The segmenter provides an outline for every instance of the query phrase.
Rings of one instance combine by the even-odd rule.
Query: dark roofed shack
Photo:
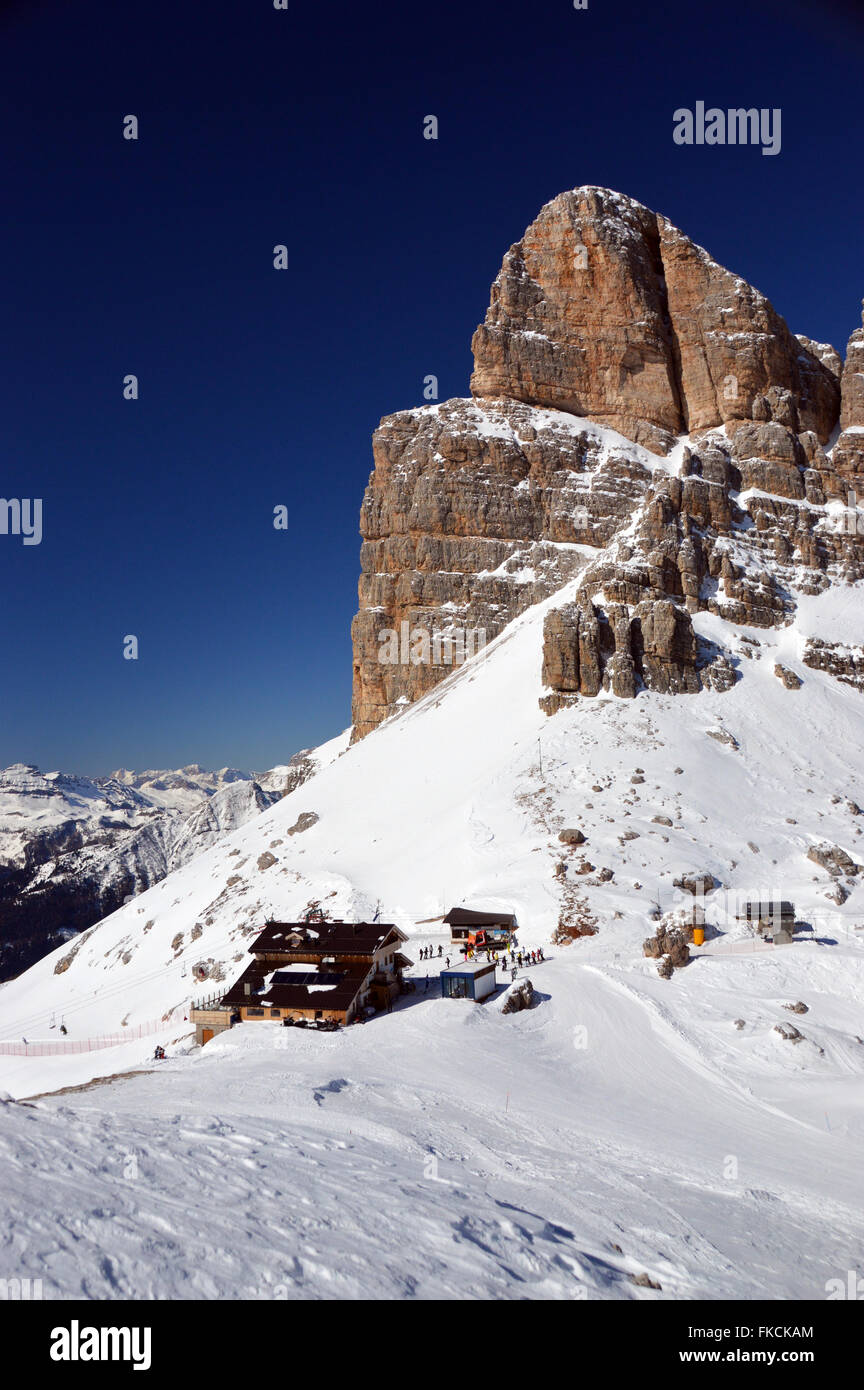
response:
[[[484,932],[484,944],[497,947],[503,947],[508,945],[517,928],[516,915],[507,913],[476,911],[463,908],[454,908],[449,911],[443,919],[444,924],[451,928],[451,942],[456,943],[464,943],[480,932]]]
[[[771,933],[775,945],[788,944],[793,941],[795,929],[795,906],[787,900],[754,900],[745,902],[742,909],[737,916],[737,920],[743,920],[755,926],[760,934]]]

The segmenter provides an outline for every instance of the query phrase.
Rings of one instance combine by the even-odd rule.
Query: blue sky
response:
[[[769,296],[793,329],[844,348],[862,300],[861,78],[864,30],[858,9],[839,4],[599,0],[576,12],[569,0],[510,3],[300,3],[276,12],[270,0],[69,4],[37,0],[0,9],[0,105],[4,127],[2,496],[43,499],[44,535],[39,547],[0,534],[0,764],[20,760],[96,775],[123,766],[230,765],[263,769],[333,734],[350,722],[351,636],[359,562],[358,510],[371,467],[371,434],[381,416],[421,402],[424,376],[438,375],[441,398],[468,394],[471,338],[504,253],[551,196],[584,182],[616,187],[660,211]],[[677,146],[672,139],[674,109],[710,105],[782,108],[782,152],[773,158],[753,148]],[[423,116],[439,116],[440,140],[422,139]],[[122,139],[123,116],[139,116],[139,141]],[[274,244],[289,246],[289,270],[272,269]],[[139,400],[122,400],[125,374],[139,376]],[[124,635],[138,635],[139,660],[123,660]],[[288,531],[272,528],[273,507],[288,506]]]

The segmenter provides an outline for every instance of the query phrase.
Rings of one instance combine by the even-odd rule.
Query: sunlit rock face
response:
[[[551,623],[545,661],[550,691],[568,699],[605,689],[626,697],[648,688],[687,692],[731,682],[722,653],[703,650],[686,615],[705,609],[756,627],[788,622],[797,592],[814,593],[833,579],[850,581],[862,575],[861,537],[843,509],[862,466],[864,329],[852,335],[846,366],[832,347],[792,333],[764,296],[718,263],[663,217],[617,192],[587,186],[555,197],[505,256],[484,322],[474,334],[473,398],[399,412],[382,420],[373,440],[374,468],[362,503],[360,605],[353,626],[355,739],[432,689],[466,653],[495,638],[516,615],[583,573],[583,607]],[[844,431],[832,457],[830,444],[840,422]]]

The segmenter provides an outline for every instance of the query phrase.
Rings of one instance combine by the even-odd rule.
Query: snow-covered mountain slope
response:
[[[745,630],[709,613],[693,616],[700,635],[723,646],[741,674],[729,691],[584,699],[548,718],[538,707],[545,612],[578,592],[580,581],[520,616],[483,653],[245,826],[0,991],[0,1038],[55,1039],[50,1017],[63,1018],[70,1042],[167,1022],[162,1030],[120,1046],[73,1056],[0,1056],[0,1086],[21,1098],[146,1066],[160,1039],[172,1058],[160,1074],[3,1111],[0,1137],[17,1164],[7,1198],[22,1275],[35,1246],[59,1293],[241,1296],[335,1296],[359,1292],[653,1297],[627,1278],[646,1274],[673,1297],[823,1297],[825,1281],[858,1266],[862,1236],[860,1157],[864,1125],[864,891],[861,886],[864,735],[860,692],[799,660],[808,636],[850,641],[857,629],[861,587],[840,584],[801,600],[789,627]],[[432,920],[454,904],[515,910],[524,947],[542,943],[552,959],[529,972],[540,995],[535,1009],[518,1015],[436,997],[435,966],[417,963],[418,992],[370,1025],[319,1038],[250,1023],[195,1051],[181,1010],[196,994],[217,992],[243,971],[248,945],[270,914],[295,919],[315,900],[335,917],[395,920],[413,939],[406,950],[444,938]],[[659,913],[674,913],[683,902],[673,881],[688,870],[710,872],[720,885],[704,902],[715,937],[667,982],[641,951]],[[793,946],[759,949],[735,917],[739,896],[790,898],[805,929]],[[559,923],[596,922],[597,934],[556,948],[549,940]],[[581,828],[586,844],[572,852],[558,840],[562,828]],[[803,681],[793,690],[774,674],[778,663]],[[243,1210],[242,1250],[227,1225]],[[115,1233],[109,1269],[103,1257],[107,1222]],[[369,1202],[387,1218],[368,1235]],[[136,1182],[122,1177],[127,1154],[135,1157]],[[776,1031],[794,1021],[798,1042]],[[228,1262],[203,1258],[227,1247]],[[63,1171],[50,1170],[62,1144]]]
[[[312,1298],[823,1299],[827,1282],[861,1266],[860,1132],[849,1119],[853,1074],[791,1057],[788,1043],[760,1047],[764,1098],[737,1074],[724,1075],[706,1053],[729,1028],[715,1014],[683,1034],[660,981],[631,981],[626,966],[561,958],[531,973],[542,999],[534,1010],[505,1018],[496,1008],[418,994],[372,1024],[333,1035],[290,1033],[268,1023],[235,1029],[193,1055],[175,1057],[130,1080],[22,1105],[0,1105],[5,1255],[9,1276],[42,1278],[45,1298],[296,1299]],[[746,961],[736,979],[724,976],[735,1009],[749,1008],[753,989],[798,987],[773,973],[757,985]],[[814,1101],[808,1114],[800,1095],[807,1088]]]
[[[830,898],[837,880],[806,856],[813,845],[839,845],[860,864],[863,722],[859,692],[801,664],[797,653],[814,630],[833,636],[855,623],[861,588],[839,585],[801,601],[794,624],[779,631],[733,629],[714,615],[696,615],[696,624],[735,653],[747,637],[760,643],[740,665],[741,680],[725,693],[584,700],[549,719],[540,712],[539,654],[546,603],[528,610],[488,648],[400,717],[344,753],[297,790],[62,950],[57,951],[3,990],[0,1031],[7,1039],[27,1030],[35,1036],[50,1011],[66,1011],[78,1036],[152,1018],[190,996],[181,972],[200,960],[213,962],[227,978],[240,973],[248,939],[270,914],[296,918],[312,899],[322,901],[331,916],[368,918],[376,909],[406,930],[457,903],[513,905],[528,940],[548,941],[571,895],[578,893],[618,949],[632,929],[641,941],[652,905],[673,906],[673,879],[686,869],[709,869],[730,894],[778,891],[795,902],[799,918],[829,920],[842,933],[864,906],[864,891],[855,875],[842,912]],[[574,824],[583,829],[592,870],[581,875],[571,859],[564,879],[554,872],[565,853],[557,832]],[[721,889],[707,900],[721,927],[730,926]],[[791,691],[773,673],[780,660],[804,682]],[[304,811],[319,817],[309,829],[296,828]]]

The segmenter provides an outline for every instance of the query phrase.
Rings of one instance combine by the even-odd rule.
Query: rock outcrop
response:
[[[841,876],[854,877],[859,873],[860,867],[845,850],[838,846],[824,844],[812,847],[808,852],[807,858],[826,870],[833,876],[837,877]]]
[[[825,671],[829,673],[842,683],[864,692],[864,648],[829,642],[816,638],[809,638],[802,656],[803,663],[813,669]]]
[[[671,978],[675,969],[683,968],[690,960],[690,953],[688,941],[692,936],[692,932],[686,928],[661,925],[657,930],[655,936],[646,939],[643,943],[643,956],[658,960],[658,972],[662,978]]]
[[[690,694],[734,685],[736,659],[699,637],[693,617],[707,611],[740,625],[770,628],[790,621],[798,593],[817,594],[831,582],[864,578],[864,529],[849,510],[864,438],[864,328],[853,334],[845,367],[832,347],[792,333],[764,296],[723,267],[664,218],[618,193],[588,186],[554,198],[503,260],[485,321],[474,335],[473,398],[404,411],[383,420],[374,438],[375,465],[362,506],[360,609],[354,621],[354,738],[362,736],[432,688],[530,605],[545,599],[579,576],[579,597],[547,615],[542,656],[546,711],[601,693],[632,699],[641,689]],[[844,430],[832,456],[829,444],[839,422]]]
[[[632,612],[623,604],[609,606],[607,610],[594,605],[586,593],[576,602],[551,611],[544,621],[543,682],[553,693],[543,699],[543,706],[550,714],[570,701],[566,697],[576,694],[595,696],[603,688],[620,697],[632,698],[640,687],[665,693],[697,692],[703,685],[697,666],[700,653],[688,611],[665,598],[639,603]]]
[[[782,681],[783,685],[788,689],[793,690],[797,690],[801,688],[803,683],[800,677],[794,672],[780,663],[775,663],[774,670],[775,676]]]
[[[841,381],[841,399],[840,422],[842,433],[833,451],[834,468],[848,484],[859,506],[864,502],[864,307],[862,307],[862,326],[855,330],[849,340]]]

